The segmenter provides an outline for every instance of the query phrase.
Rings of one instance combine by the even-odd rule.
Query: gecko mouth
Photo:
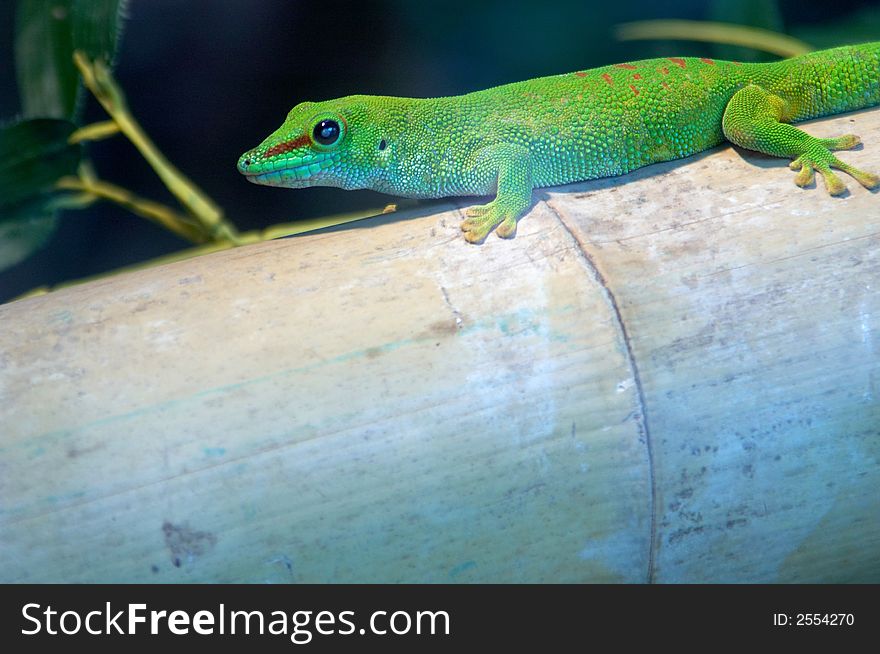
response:
[[[239,163],[238,169],[250,182],[263,185],[291,187],[309,186],[314,184],[322,177],[326,171],[337,163],[340,158],[332,153],[317,153],[305,157],[285,158],[260,162],[250,158],[243,158]]]

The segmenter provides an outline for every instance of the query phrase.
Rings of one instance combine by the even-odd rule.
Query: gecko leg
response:
[[[723,134],[730,141],[742,147],[775,156],[792,158],[791,169],[800,171],[795,178],[795,183],[803,188],[813,182],[815,172],[821,173],[829,194],[836,196],[845,193],[846,187],[842,180],[833,172],[832,167],[845,172],[867,188],[872,189],[880,186],[880,177],[849,165],[837,158],[831,151],[850,149],[861,143],[858,136],[849,135],[828,139],[819,139],[785,122],[791,113],[785,100],[756,85],[749,85],[735,93],[726,107],[722,123]]]
[[[516,234],[517,219],[527,211],[531,204],[532,189],[531,163],[528,150],[520,146],[499,144],[484,148],[476,154],[473,165],[473,172],[477,178],[484,177],[497,177],[497,192],[494,200],[485,205],[475,206],[466,210],[467,219],[462,222],[461,227],[468,242],[480,244],[493,229],[500,238],[511,238]]]

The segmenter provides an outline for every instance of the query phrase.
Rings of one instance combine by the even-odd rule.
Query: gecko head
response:
[[[349,189],[368,187],[372,172],[376,170],[376,158],[385,150],[386,142],[378,133],[375,121],[370,120],[369,104],[356,96],[345,98],[322,102],[304,102],[293,108],[282,125],[258,146],[243,154],[238,160],[238,170],[251,182],[265,185],[295,188],[314,186],[334,186]]]

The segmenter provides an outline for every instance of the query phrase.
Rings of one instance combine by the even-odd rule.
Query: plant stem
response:
[[[647,20],[620,24],[615,27],[615,34],[618,40],[654,40],[663,39],[711,42],[742,46],[786,57],[801,55],[814,50],[811,46],[795,38],[760,28],[724,23],[705,21],[675,20]]]
[[[228,241],[234,244],[239,243],[239,236],[235,227],[224,218],[222,210],[198,187],[166,159],[136,121],[128,109],[123,93],[113,78],[109,68],[100,61],[90,62],[82,51],[75,51],[74,60],[82,76],[84,84],[92,93],[118,126],[120,130],[135,146],[175,197],[214,239]]]
[[[197,225],[193,225],[188,217],[183,215],[164,205],[138,196],[123,188],[105,181],[68,176],[58,180],[55,187],[61,190],[67,190],[87,193],[98,198],[111,201],[165,228],[190,242],[198,244],[207,242],[209,238]]]
[[[113,120],[109,120],[90,124],[82,127],[73,132],[68,139],[69,143],[73,144],[85,141],[93,141],[102,140],[119,133],[120,129],[117,123]]]

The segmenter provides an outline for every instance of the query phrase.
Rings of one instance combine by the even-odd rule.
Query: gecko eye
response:
[[[322,145],[328,146],[333,144],[339,139],[340,133],[340,126],[335,120],[325,119],[316,124],[313,130],[313,137],[316,142]]]

